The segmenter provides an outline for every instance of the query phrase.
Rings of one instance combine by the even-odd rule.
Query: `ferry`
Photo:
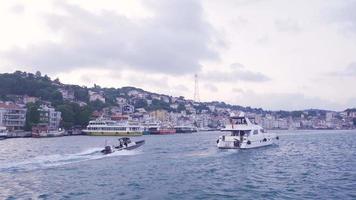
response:
[[[196,127],[190,126],[175,126],[176,133],[191,133],[196,132],[198,131]]]
[[[268,133],[260,126],[251,122],[247,116],[242,115],[235,117],[230,117],[230,124],[220,131],[226,131],[232,133],[229,135],[223,135],[218,138],[217,143],[217,147],[221,149],[247,149],[265,146],[271,145],[280,138],[274,133]]]
[[[82,131],[88,135],[95,136],[142,136],[143,134],[144,129],[143,128],[139,123],[135,122],[127,122],[129,121],[122,122],[118,122],[110,120],[97,120],[93,121],[90,121],[88,125],[85,130]]]
[[[150,135],[154,133],[154,132],[158,130],[159,126],[160,126],[159,123],[146,123],[148,124],[144,124],[144,128],[145,126],[143,133],[145,135]]]
[[[144,133],[144,134],[161,135],[168,134],[172,134],[176,133],[176,130],[173,128],[169,126],[162,125],[158,123],[149,123],[147,127]]]

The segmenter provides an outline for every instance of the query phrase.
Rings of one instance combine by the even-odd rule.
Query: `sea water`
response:
[[[109,155],[102,155],[100,151],[106,143],[115,145],[117,137],[100,137],[80,136],[49,138],[32,138],[10,139],[0,141],[0,199],[356,199],[356,131],[281,131],[277,133],[280,139],[276,145],[254,149],[244,150],[220,150],[216,148],[216,141],[221,132],[203,132],[191,134],[159,135],[151,135],[133,138],[133,140],[145,139],[146,143],[137,150],[116,152]]]

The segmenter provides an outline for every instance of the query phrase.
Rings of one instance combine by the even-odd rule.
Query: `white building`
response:
[[[333,118],[333,114],[335,113],[331,112],[327,112],[326,114],[326,118],[325,118],[327,122],[330,122]]]
[[[161,99],[163,101],[166,103],[169,103],[170,102],[170,98],[167,96],[162,96]]]
[[[36,102],[38,98],[37,97],[33,97],[25,95],[23,98],[23,103],[26,104],[31,103],[35,103]]]
[[[117,97],[116,100],[117,104],[122,104],[127,103],[127,100],[126,99],[121,97]]]
[[[9,130],[18,130],[23,128],[25,124],[26,118],[26,113],[27,109],[20,106],[16,104],[7,102],[5,103],[0,103],[0,126],[4,126]]]
[[[98,100],[104,103],[105,103],[105,99],[102,95],[98,93],[93,91],[89,91],[89,99],[90,101],[94,101]]]
[[[136,90],[130,90],[128,93],[129,96],[136,96],[140,93]]]
[[[40,114],[40,120],[43,122],[48,123],[48,129],[53,130],[57,130],[59,127],[61,119],[61,113],[60,111],[56,111],[54,108],[46,106],[47,105],[43,105],[39,108]]]
[[[59,91],[61,93],[64,100],[74,100],[75,96],[74,95],[74,91],[63,89],[65,88],[60,88]]]

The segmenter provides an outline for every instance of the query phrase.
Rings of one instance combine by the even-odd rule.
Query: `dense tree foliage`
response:
[[[148,106],[147,101],[144,99],[139,99],[135,101],[134,106],[136,108],[147,108]]]
[[[151,111],[156,110],[163,109],[169,111],[173,110],[172,109],[170,106],[170,104],[165,102],[161,100],[153,99],[151,104],[147,107],[147,110]]]
[[[32,130],[32,126],[33,126],[39,123],[40,121],[40,114],[38,110],[39,109],[39,105],[38,104],[30,103],[26,105],[27,109],[26,118],[25,126],[25,130],[28,131]]]

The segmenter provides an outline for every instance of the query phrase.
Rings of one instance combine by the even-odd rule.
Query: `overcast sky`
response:
[[[150,91],[176,96],[181,95],[191,99],[194,94],[194,74],[198,74],[201,101],[224,101],[229,103],[275,110],[283,109],[288,110],[315,108],[341,110],[356,106],[356,0],[218,0],[84,0],[59,1],[38,0],[30,1],[22,0],[1,0],[0,5],[0,72],[10,72],[21,70],[34,73],[38,70],[65,83],[92,86],[96,84],[107,87],[135,86]]]

